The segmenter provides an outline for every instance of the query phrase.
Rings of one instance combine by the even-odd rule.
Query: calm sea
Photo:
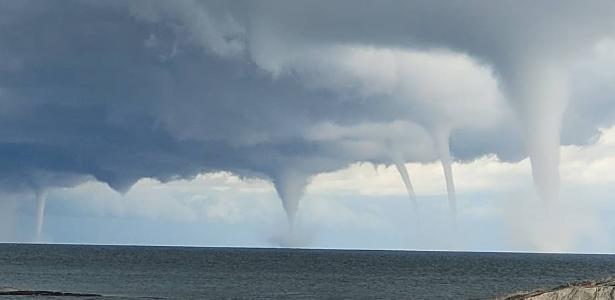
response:
[[[45,245],[0,244],[0,285],[30,290],[46,290],[101,294],[107,299],[161,298],[166,299],[441,299],[482,299],[510,293],[515,291],[554,286],[571,281],[615,276],[615,255],[579,255],[394,251],[301,250],[287,249],[199,248],[106,246]]]

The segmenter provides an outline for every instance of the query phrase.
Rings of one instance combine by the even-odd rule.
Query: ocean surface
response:
[[[517,291],[556,286],[571,281],[603,278],[615,275],[615,255],[530,254],[441,252],[324,250],[221,248],[49,245],[0,244],[0,287],[7,286],[27,290],[43,290],[101,294],[103,299],[141,299],[148,298],[171,299],[432,299],[488,299]],[[0,299],[25,299],[20,296],[0,296]]]

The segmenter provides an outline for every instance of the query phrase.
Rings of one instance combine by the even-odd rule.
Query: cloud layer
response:
[[[453,160],[470,161],[492,154],[505,161],[518,161],[530,155],[537,192],[544,198],[554,198],[559,188],[559,144],[590,144],[600,128],[614,124],[615,3],[606,0],[561,2],[507,1],[498,4],[487,1],[303,1],[140,1],[99,3],[95,1],[4,1],[0,7],[0,187],[7,192],[38,191],[57,186],[72,186],[94,178],[123,193],[142,177],[164,181],[193,177],[201,173],[225,171],[241,176],[272,180],[290,215],[294,215],[301,194],[314,175],[338,170],[357,162],[391,164],[397,161],[420,163],[448,160],[449,147]]]

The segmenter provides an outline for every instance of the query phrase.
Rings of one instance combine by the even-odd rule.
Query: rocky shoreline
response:
[[[584,281],[571,283],[546,290],[538,290],[530,292],[518,293],[500,298],[498,299],[505,300],[558,300],[604,300],[615,299],[615,279],[611,278],[597,281]]]

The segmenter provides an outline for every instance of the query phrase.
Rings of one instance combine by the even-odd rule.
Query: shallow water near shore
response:
[[[541,254],[448,252],[329,250],[218,248],[105,246],[8,244],[0,244],[0,287],[11,287],[23,290],[37,290],[100,294],[106,299],[162,298],[167,299],[344,299],[373,299],[377,298],[418,299],[487,299],[508,294],[516,291],[555,286],[577,280],[603,278],[615,275],[615,255]]]

